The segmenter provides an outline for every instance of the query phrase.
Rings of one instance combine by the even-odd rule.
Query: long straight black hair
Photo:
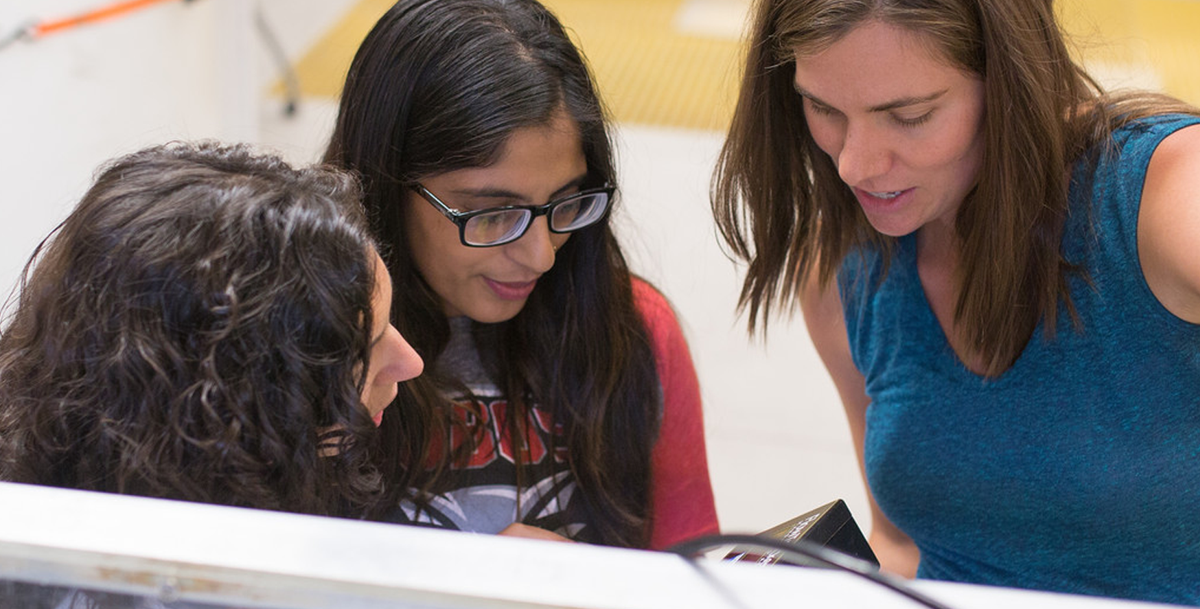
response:
[[[369,220],[392,275],[396,291],[392,320],[426,362],[434,363],[448,342],[449,328],[437,296],[417,272],[405,238],[404,207],[413,197],[408,187],[421,178],[459,169],[491,165],[515,129],[549,124],[556,114],[565,112],[579,128],[588,171],[586,187],[616,182],[611,144],[602,108],[585,62],[554,15],[534,0],[401,0],[385,14],[363,42],[350,68],[326,161],[356,170],[363,178]],[[525,414],[534,403],[552,412],[579,488],[570,508],[593,528],[594,541],[621,546],[644,546],[648,539],[651,449],[657,433],[661,396],[648,334],[634,305],[629,270],[607,221],[576,232],[557,254],[555,266],[542,277],[523,310],[514,319],[488,327],[475,323],[475,335],[485,362],[491,363],[512,407]],[[384,416],[383,434],[398,452],[392,477],[419,491],[414,501],[452,486],[451,455],[437,452],[450,426],[450,405],[442,393],[458,385],[453,372],[432,366],[402,390],[399,405]],[[518,463],[518,485],[527,470]],[[525,416],[511,416],[509,422],[525,421]]]

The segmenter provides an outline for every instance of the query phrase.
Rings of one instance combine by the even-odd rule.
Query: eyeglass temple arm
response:
[[[419,185],[413,185],[411,188],[433,205],[441,213],[447,218],[456,223],[460,222],[459,214],[454,210],[450,208],[442,202],[435,196],[423,187]]]

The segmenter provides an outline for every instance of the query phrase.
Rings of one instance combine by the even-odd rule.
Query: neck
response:
[[[944,268],[955,269],[961,253],[961,243],[953,223],[938,221],[926,225],[920,228],[916,235],[918,260],[923,264]]]
[[[961,256],[961,243],[950,226],[948,231],[943,225],[923,227],[917,235],[917,268],[922,288],[931,309],[937,319],[948,342],[964,365],[977,374],[982,374],[985,368],[984,360],[972,350],[961,335],[955,314],[961,288],[957,274],[957,269]]]

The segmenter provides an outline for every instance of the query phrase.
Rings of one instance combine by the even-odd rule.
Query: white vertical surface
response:
[[[112,157],[154,143],[180,138],[213,137],[218,132],[212,15],[217,0],[158,4],[119,18],[56,33],[37,40],[16,43],[0,51],[0,214],[0,293],[7,295],[32,247],[60,221],[86,189],[97,166]],[[98,6],[92,0],[4,0],[0,14],[0,32],[28,20],[46,21],[74,15]]]
[[[748,336],[745,318],[734,315],[744,269],[724,255],[708,201],[708,186],[724,134],[625,125],[618,129],[618,151],[622,199],[613,221],[632,269],[659,287],[671,301],[680,318],[695,361],[704,400],[709,461],[722,528],[728,532],[759,532],[838,498],[844,499],[865,536],[870,526],[869,507],[840,400],[813,347],[798,311],[794,319],[770,319],[768,339]]]
[[[259,141],[258,107],[262,100],[263,81],[258,74],[258,50],[254,18],[256,0],[209,0],[213,2],[217,13],[213,35],[217,73],[217,123],[216,138],[227,141],[254,142]]]

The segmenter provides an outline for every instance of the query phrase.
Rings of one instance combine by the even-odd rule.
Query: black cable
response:
[[[297,76],[293,67],[287,57],[286,53],[271,29],[264,15],[261,4],[257,4],[255,10],[255,24],[264,43],[281,74],[285,90],[285,99],[284,114],[290,117],[296,113],[300,96],[300,89]]]
[[[822,546],[802,540],[792,542],[752,535],[725,534],[705,536],[683,542],[670,547],[666,551],[678,554],[695,563],[698,554],[724,546],[746,546],[777,551],[790,555],[805,558],[833,568],[854,574],[891,590],[931,609],[950,609],[949,607],[913,589],[902,580],[879,572],[875,565]],[[712,577],[706,571],[700,570],[707,577]]]
[[[735,591],[731,590],[727,585],[704,568],[704,563],[693,558],[685,556],[684,558],[688,559],[688,565],[697,571],[700,575],[718,594],[724,602],[735,609],[750,609]]]
[[[11,33],[0,36],[0,51],[12,44],[20,40],[28,40],[32,38],[32,31],[38,22],[30,21],[13,30]]]

